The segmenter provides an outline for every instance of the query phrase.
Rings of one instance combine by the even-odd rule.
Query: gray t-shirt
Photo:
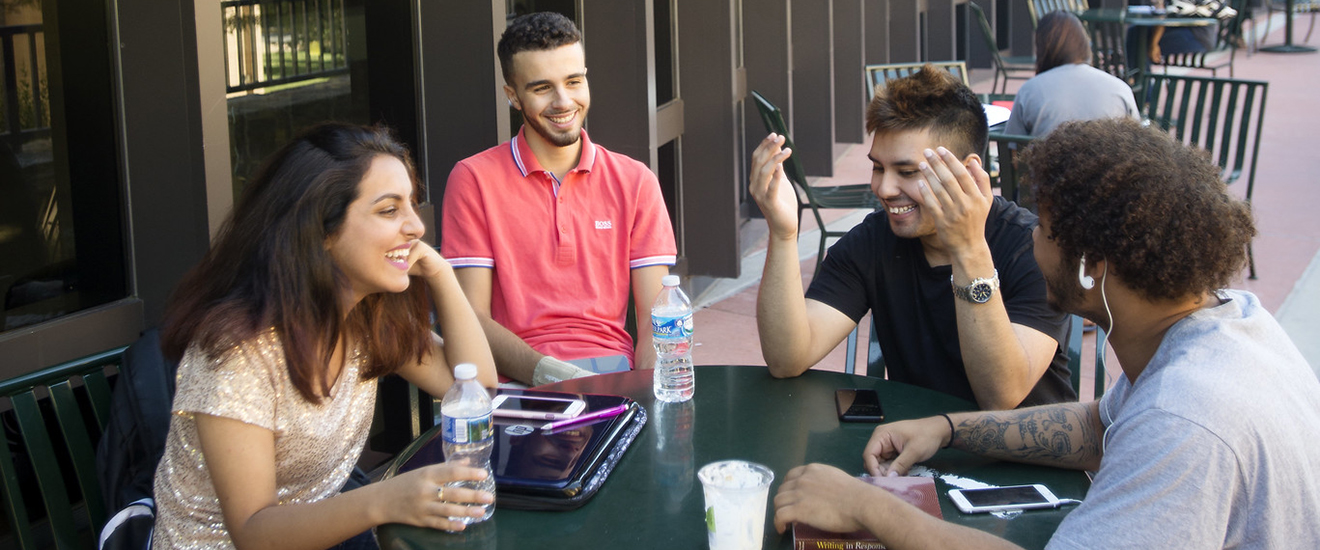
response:
[[[1005,128],[1006,134],[1042,137],[1064,122],[1075,120],[1091,120],[1124,116],[1138,118],[1139,114],[1131,88],[1121,80],[1088,64],[1061,65],[1039,74],[1024,83],[1014,98],[1012,110]]]
[[[1222,291],[1223,304],[1193,313],[1170,328],[1150,363],[1133,384],[1119,372],[1117,384],[1099,402],[1101,421],[1106,425],[1104,457],[1084,502],[1064,520],[1047,548],[1142,548],[1214,549],[1223,548],[1320,548],[1320,385],[1315,374],[1281,328],[1254,295],[1243,291]]]

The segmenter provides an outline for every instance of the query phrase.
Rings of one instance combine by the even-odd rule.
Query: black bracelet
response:
[[[950,428],[950,438],[949,442],[941,447],[941,449],[949,448],[951,445],[954,437],[955,431],[954,426],[950,418],[947,414],[941,413],[939,415],[946,419]]]

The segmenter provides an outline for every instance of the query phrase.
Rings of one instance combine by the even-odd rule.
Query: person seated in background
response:
[[[866,111],[867,132],[873,136],[871,189],[884,205],[831,247],[804,298],[797,250],[798,202],[781,164],[793,152],[782,148],[784,137],[771,134],[754,150],[749,188],[770,226],[767,257],[757,302],[757,325],[763,354],[772,376],[799,376],[840,343],[869,309],[890,379],[941,391],[976,403],[985,410],[1075,400],[1063,347],[1067,332],[1066,317],[1048,306],[1044,279],[1031,254],[1031,232],[1037,221],[1033,214],[993,194],[980,154],[986,147],[988,131],[984,111],[976,95],[948,72],[928,65],[912,76],[890,81],[875,93]]]
[[[1090,65],[1092,51],[1089,37],[1081,21],[1070,11],[1053,11],[1040,18],[1035,34],[1037,75],[1023,84],[1014,98],[1011,113],[1004,130],[1006,134],[1043,137],[1061,123],[1072,120],[1089,120],[1112,117],[1140,118],[1130,85],[1120,79]]]
[[[480,324],[446,260],[421,239],[425,230],[415,208],[421,192],[408,151],[385,129],[326,123],[308,130],[270,157],[247,187],[208,252],[175,289],[166,310],[161,348],[168,359],[181,360],[164,454],[155,472],[154,491],[158,512],[153,548],[239,548],[322,549],[343,543],[345,548],[375,548],[370,529],[386,522],[462,531],[459,516],[481,516],[492,494],[444,485],[451,481],[484,479],[485,470],[439,463],[349,491],[348,479],[367,441],[375,409],[377,378],[395,372],[432,395],[443,395],[454,381],[452,367],[460,362],[478,365],[478,380],[489,388],[496,384],[495,365]],[[431,330],[433,315],[443,340]]]
[[[1148,56],[1151,63],[1159,64],[1164,62],[1164,55],[1170,55],[1208,52],[1215,48],[1220,25],[1228,24],[1228,21],[1237,15],[1237,10],[1229,6],[1229,0],[1169,0],[1152,0],[1151,5],[1158,9],[1162,9],[1171,16],[1196,17],[1213,17],[1219,20],[1216,24],[1188,27],[1176,27],[1156,26],[1151,29],[1150,42]]]
[[[990,458],[1096,472],[1084,502],[1064,519],[1048,544],[1049,549],[1134,548],[1320,548],[1320,455],[1313,447],[1320,430],[1320,381],[1290,339],[1254,294],[1223,288],[1241,275],[1255,230],[1249,205],[1229,195],[1217,167],[1202,151],[1181,144],[1162,132],[1125,118],[1066,123],[1025,151],[1028,182],[1038,188],[1041,221],[1034,233],[1036,258],[1046,275],[1051,304],[1093,320],[1108,331],[1123,374],[1100,401],[1049,405],[1012,411],[959,413],[877,426],[862,456],[870,475],[902,475],[946,446]],[[1015,546],[983,531],[944,522],[836,468],[815,464],[790,470],[774,499],[776,529],[798,522],[833,531],[870,530],[889,548],[1009,548]]]
[[[524,124],[514,139],[459,162],[449,176],[443,206],[442,252],[452,263],[463,289],[481,319],[501,375],[525,384],[540,385],[591,373],[565,361],[610,357],[636,368],[652,368],[656,358],[651,341],[649,309],[662,287],[661,281],[676,260],[676,243],[656,176],[644,164],[593,143],[582,126],[591,101],[581,35],[572,21],[557,13],[526,14],[511,21],[497,45],[509,105],[521,112]],[[636,305],[637,337],[635,342],[624,328],[630,295]]]

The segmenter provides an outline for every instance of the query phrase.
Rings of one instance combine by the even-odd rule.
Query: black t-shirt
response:
[[[950,283],[951,265],[929,266],[919,239],[898,238],[893,232],[883,211],[873,213],[830,248],[818,275],[812,282],[805,297],[827,304],[858,322],[869,309],[890,379],[940,391],[975,402],[963,363],[958,337],[955,307]],[[1049,368],[1020,406],[1078,400],[1071,386],[1066,350],[1067,316],[1047,305],[1046,283],[1034,259],[1031,233],[1038,220],[1034,213],[996,196],[986,224],[986,237],[1001,284],[1002,296],[1010,321],[1040,331],[1061,343]]]

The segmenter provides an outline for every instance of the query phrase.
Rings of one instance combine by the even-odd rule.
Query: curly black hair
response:
[[[906,77],[890,80],[876,90],[866,110],[865,117],[867,133],[919,130],[929,129],[934,137],[960,158],[985,151],[988,135],[986,115],[979,99],[970,89],[948,71],[926,64],[921,70]]]
[[[1068,122],[1027,148],[1021,157],[1027,185],[1036,189],[1041,216],[1047,222],[1049,235],[1060,248],[1065,264],[1076,268],[1078,259],[1085,253],[1088,261],[1109,260],[1110,269],[1146,299],[1179,299],[1225,288],[1242,270],[1247,259],[1245,249],[1256,233],[1249,204],[1230,196],[1220,177],[1221,171],[1205,151],[1182,144],[1164,132],[1127,118]]]
[[[582,36],[579,30],[571,20],[561,14],[553,12],[537,12],[516,17],[504,31],[497,45],[497,52],[504,78],[506,83],[511,83],[512,67],[512,59],[515,54],[525,51],[539,51],[555,49],[562,46],[581,42]]]

